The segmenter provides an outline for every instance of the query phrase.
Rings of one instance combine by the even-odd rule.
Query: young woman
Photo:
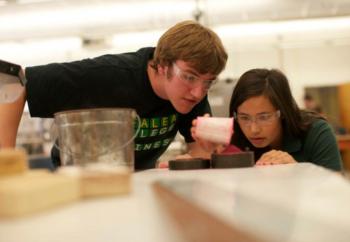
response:
[[[281,72],[277,70],[257,69],[252,69],[243,74],[239,80],[233,91],[230,103],[230,116],[234,118],[234,133],[232,137],[231,144],[238,147],[243,150],[248,149],[255,152],[256,165],[267,165],[282,164],[300,162],[309,162],[337,171],[342,170],[342,162],[335,136],[331,128],[325,119],[317,113],[300,110],[292,96],[288,81],[285,75]],[[198,140],[195,133],[195,127],[196,121],[193,121],[192,136]],[[199,140],[207,149],[211,145],[202,140]]]

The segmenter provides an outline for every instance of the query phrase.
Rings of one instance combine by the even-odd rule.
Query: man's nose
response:
[[[207,90],[206,90],[200,85],[196,86],[191,88],[191,92],[192,96],[196,97],[194,98],[200,99],[204,97],[207,93]]]

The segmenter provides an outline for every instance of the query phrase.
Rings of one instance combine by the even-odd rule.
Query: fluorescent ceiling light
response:
[[[165,30],[163,31],[154,31],[136,32],[132,32],[114,35],[112,39],[112,45],[118,47],[118,46],[127,45],[136,45],[140,47],[143,46],[154,46],[157,44],[158,40]]]
[[[269,6],[275,3],[275,0],[246,0],[242,1],[232,0],[214,0],[210,1],[206,0],[208,1],[199,1],[199,4],[202,4],[204,8],[206,4],[208,8],[208,10],[216,9],[220,9],[224,8],[229,9],[243,9],[247,10],[248,9],[252,10],[253,9],[257,9],[264,6]]]
[[[324,31],[346,29],[350,29],[350,17],[341,17],[337,18],[312,19],[306,20],[283,21],[275,22],[265,22],[249,24],[238,24],[226,25],[219,27],[215,28],[215,31],[221,36],[235,37],[252,36],[263,36],[277,34],[294,33],[301,32],[320,31]]]
[[[152,15],[156,19],[157,14],[161,13],[165,14],[169,13],[169,16],[173,16],[177,12],[181,17],[185,12],[191,14],[193,3],[185,2],[180,2],[175,5],[171,2],[151,1],[152,2],[132,3],[106,3],[99,5],[85,5],[77,7],[67,8],[59,8],[54,11],[51,9],[46,9],[39,11],[32,11],[18,14],[14,13],[3,14],[0,17],[0,22],[5,23],[7,22],[12,24],[1,26],[0,29],[4,30],[9,29],[20,29],[33,28],[33,30],[48,27],[53,28],[51,27],[73,26],[77,25],[82,26],[92,26],[102,24],[107,24],[114,25],[120,23],[131,23],[142,20],[147,15],[152,22]]]
[[[45,55],[49,56],[56,52],[61,53],[65,53],[68,51],[75,51],[80,48],[81,48],[82,44],[81,39],[77,37],[68,37],[70,38],[65,38],[49,39],[37,41],[13,42],[9,42],[0,44],[0,52],[3,59],[11,60],[15,57],[20,58],[29,58],[27,59],[33,58],[33,55],[39,56],[41,55]]]
[[[51,2],[54,0],[17,0],[16,3],[21,4],[25,4],[38,3],[47,2]]]

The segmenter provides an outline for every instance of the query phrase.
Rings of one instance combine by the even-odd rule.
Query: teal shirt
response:
[[[338,171],[342,171],[342,161],[340,153],[335,136],[332,129],[328,123],[324,120],[318,120],[313,123],[303,139],[293,137],[290,135],[284,135],[283,141],[282,150],[288,152],[296,161],[301,162],[310,162],[324,167],[333,170]]]

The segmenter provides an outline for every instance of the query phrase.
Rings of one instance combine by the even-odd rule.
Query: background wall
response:
[[[222,39],[229,55],[229,59],[225,71],[221,74],[220,79],[237,78],[250,68],[279,68],[289,77],[292,90],[297,101],[302,107],[302,99],[305,87],[313,86],[334,85],[350,80],[350,70],[349,66],[350,54],[350,18],[328,19],[333,22],[333,27],[321,26],[317,30],[303,29],[298,29],[292,32],[283,31],[274,29],[275,23],[268,23],[272,31],[259,33],[261,26],[254,24],[240,25],[239,30],[236,25],[225,29],[213,27]],[[159,37],[166,29],[152,31],[130,32],[113,35],[110,39],[97,39],[84,42],[81,38],[75,37],[46,38],[42,39],[30,39],[19,41],[12,41],[0,42],[0,58],[27,66],[55,62],[61,62],[94,57],[102,54],[132,51],[144,46],[155,46]],[[281,21],[279,25],[288,25],[299,21]],[[239,33],[243,27],[250,30],[245,33]],[[339,26],[341,21],[346,21],[347,25]]]
[[[227,116],[229,99],[236,81],[244,72],[252,68],[278,68],[285,72],[290,81],[293,94],[299,105],[303,108],[303,98],[305,87],[333,86],[350,81],[350,0],[282,0],[247,0],[243,1],[219,0],[94,0],[0,0],[0,58],[27,66],[43,64],[51,62],[62,62],[94,57],[105,54],[133,51],[145,46],[154,46],[162,33],[177,22],[188,19],[194,19],[211,28],[220,36],[229,54],[229,59],[226,68],[220,76],[220,81],[208,94],[215,116]],[[49,140],[47,132],[41,132],[50,126],[45,123],[24,126],[31,132],[43,134],[45,140]],[[29,118],[24,115],[23,122],[40,122]],[[29,133],[23,139],[30,137]]]

